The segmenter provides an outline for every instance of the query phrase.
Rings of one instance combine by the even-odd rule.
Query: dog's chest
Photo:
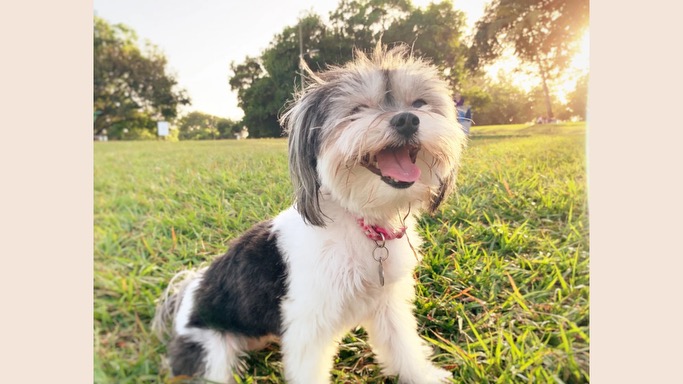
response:
[[[380,288],[384,285],[388,285],[394,282],[412,274],[412,270],[415,266],[416,259],[409,246],[404,246],[405,240],[398,239],[386,242],[383,247],[368,238],[356,237],[342,240],[330,240],[324,248],[323,260],[329,261],[331,265],[330,272],[340,271],[349,278],[356,282],[362,282],[363,291],[369,288]],[[357,283],[351,286],[358,286]]]

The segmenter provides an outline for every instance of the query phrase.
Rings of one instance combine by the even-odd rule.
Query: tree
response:
[[[233,133],[242,128],[238,123],[231,120],[200,112],[194,111],[180,118],[178,122],[179,136],[179,140],[211,140],[233,138]]]
[[[237,92],[240,107],[244,112],[243,124],[249,127],[250,137],[280,137],[283,133],[278,118],[283,108],[291,98],[296,88],[300,87],[301,81],[299,65],[300,47],[299,35],[301,30],[304,50],[314,46],[318,53],[314,56],[307,53],[304,57],[309,67],[315,69],[322,69],[328,64],[342,63],[351,58],[351,49],[348,50],[348,58],[339,47],[339,42],[332,37],[329,30],[318,15],[310,14],[300,20],[297,25],[287,27],[280,33],[276,35],[268,47],[259,58],[248,57],[242,64],[231,63],[231,70],[234,74],[229,81],[232,90]]]
[[[529,109],[531,118],[527,121],[541,117],[547,117],[548,102],[550,104],[550,108],[554,111],[553,118],[562,119],[566,119],[569,117],[567,113],[566,106],[562,105],[554,94],[547,95],[543,86],[540,85],[535,87],[528,92],[527,99],[530,105]]]
[[[389,28],[397,22],[406,19],[414,9],[409,1],[403,0],[341,0],[336,10],[330,13],[330,28],[332,33],[338,41],[343,42],[340,52],[346,61],[351,59],[354,48],[366,51],[373,48]]]
[[[454,9],[451,1],[443,1],[439,3],[431,3],[425,8],[411,9],[406,18],[395,20],[382,36],[382,41],[386,43],[393,43],[402,42],[411,46],[415,54],[421,56],[429,58],[439,69],[444,78],[448,81],[452,89],[456,89],[462,84],[465,73],[465,59],[467,52],[467,46],[462,43],[462,31],[465,25],[465,20],[463,12]]]
[[[588,24],[589,0],[493,0],[486,8],[484,16],[477,22],[476,30],[467,63],[469,68],[476,68],[499,57],[505,47],[512,46],[517,56],[523,61],[536,67],[540,77],[545,99],[546,117],[553,117],[552,104],[548,83],[557,77],[567,66],[571,58],[578,48],[579,39]]]
[[[282,131],[277,117],[301,83],[299,63],[302,48],[305,62],[314,71],[324,70],[329,65],[342,65],[352,59],[354,49],[369,51],[380,41],[385,44],[405,43],[411,46],[415,54],[429,58],[442,72],[454,88],[460,80],[464,71],[465,46],[460,43],[464,17],[461,12],[455,10],[449,1],[430,5],[424,10],[414,8],[408,0],[342,0],[336,10],[331,13],[327,25],[317,14],[310,14],[301,19],[297,25],[285,27],[282,33],[276,35],[270,45],[259,58],[247,57],[242,64],[231,63],[231,69],[234,74],[230,79],[230,87],[238,93],[239,105],[245,113],[243,123],[249,127],[251,137],[282,136]],[[309,54],[314,49],[315,55]]]
[[[454,9],[452,2],[448,0],[430,4],[425,8],[416,8],[407,0],[342,0],[337,9],[330,14],[331,29],[337,50],[343,53],[342,60],[334,63],[343,63],[352,59],[353,48],[367,51],[372,50],[378,42],[389,45],[403,43],[409,45],[415,55],[430,59],[439,69],[453,89],[461,82],[465,71],[464,66],[467,47],[461,43],[462,33],[465,23],[464,13]]]
[[[465,100],[471,100],[473,115],[473,119],[477,125],[511,124],[518,123],[523,123],[532,120],[532,108],[533,102],[527,94],[521,89],[512,84],[509,78],[500,75],[497,80],[486,79],[480,81],[480,85],[470,88],[467,92],[463,93]]]
[[[583,120],[585,120],[587,115],[587,108],[588,86],[589,75],[587,74],[578,79],[574,91],[569,94],[569,99],[567,105],[573,115],[578,117]]]
[[[216,124],[216,128],[219,133],[219,138],[224,139],[233,139],[235,133],[241,130],[242,126],[239,121],[234,121],[230,119],[219,118]]]
[[[94,134],[99,136],[106,128],[108,135],[116,137],[126,129],[133,136],[133,130],[145,130],[154,132],[158,119],[171,120],[177,116],[177,106],[191,104],[184,90],[178,90],[176,78],[167,72],[167,59],[154,45],[148,45],[144,51],[138,47],[137,36],[133,30],[122,24],[111,25],[99,17],[94,18]]]

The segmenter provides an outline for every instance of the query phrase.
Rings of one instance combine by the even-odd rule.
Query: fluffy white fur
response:
[[[455,178],[465,137],[456,121],[454,108],[446,85],[433,67],[409,55],[403,47],[389,51],[380,48],[370,57],[361,55],[351,64],[312,77],[314,81],[283,118],[290,135],[290,165],[297,194],[310,196],[308,200],[299,198],[296,205],[274,218],[271,232],[287,267],[286,294],[281,300],[282,333],[279,337],[287,383],[328,383],[338,342],[344,334],[358,325],[363,326],[385,375],[398,375],[401,383],[444,383],[453,375],[430,362],[430,349],[419,336],[413,311],[414,287],[413,273],[422,256],[417,252],[422,242],[416,230],[416,216],[436,206],[446,197]],[[186,280],[173,304],[176,310],[162,312],[156,326],[163,323],[164,314],[174,316],[174,334],[187,336],[202,345],[207,353],[205,378],[222,383],[232,382],[233,372],[239,372],[241,358],[245,351],[262,346],[266,340],[251,339],[240,335],[188,327],[187,322],[195,304],[193,295],[203,276],[202,270]],[[415,164],[421,169],[421,176],[411,187],[402,189],[392,187],[362,165],[363,157],[407,141],[397,136],[388,122],[394,115],[408,111],[419,117],[420,126],[412,140],[421,146]],[[385,241],[390,256],[384,263],[385,286],[378,282],[378,264],[372,256],[377,244],[365,236],[356,221],[362,217],[367,223],[393,229],[408,227],[404,238]],[[303,208],[320,213],[325,225],[313,225]],[[315,158],[316,169],[306,169],[307,158]],[[416,100],[425,101],[425,105],[414,104]],[[310,195],[318,200],[311,204]]]
[[[428,360],[429,350],[417,334],[417,325],[413,316],[414,282],[412,275],[417,260],[406,238],[387,242],[390,256],[384,264],[386,284],[383,288],[378,285],[378,264],[371,256],[376,244],[368,240],[358,229],[355,217],[342,209],[325,211],[333,223],[323,229],[305,225],[295,209],[289,209],[275,219],[275,226],[280,232],[278,242],[285,251],[285,258],[290,268],[289,292],[283,303],[283,322],[287,330],[281,339],[287,381],[291,383],[328,383],[338,340],[348,331],[361,324],[369,334],[369,341],[387,375],[400,375],[402,383],[437,383],[451,374],[433,366]],[[418,241],[411,217],[408,235],[413,241]]]

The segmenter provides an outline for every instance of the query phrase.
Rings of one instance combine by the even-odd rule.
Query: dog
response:
[[[447,83],[440,78],[438,70],[427,61],[414,56],[406,46],[378,47],[371,53],[355,52],[352,62],[316,74],[306,68],[309,83],[279,119],[288,135],[289,168],[295,196],[295,204],[275,217],[257,224],[231,243],[227,253],[213,261],[206,269],[180,272],[171,282],[157,308],[153,327],[163,335],[166,324],[173,323],[167,358],[173,375],[188,375],[220,383],[232,383],[243,370],[244,354],[276,340],[280,343],[286,383],[329,383],[338,341],[358,324],[366,330],[369,342],[385,376],[397,375],[400,383],[447,383],[453,374],[434,365],[430,360],[431,350],[419,336],[414,312],[414,270],[422,257],[418,252],[421,241],[416,229],[417,216],[424,212],[434,212],[453,190],[466,138],[459,124]]]

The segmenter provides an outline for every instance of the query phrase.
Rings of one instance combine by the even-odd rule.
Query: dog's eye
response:
[[[419,108],[427,104],[425,100],[421,99],[418,99],[412,103],[412,107],[417,108]]]

